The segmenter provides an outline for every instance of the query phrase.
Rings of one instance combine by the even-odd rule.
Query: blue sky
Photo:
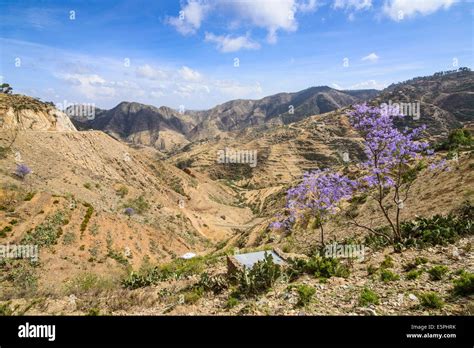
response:
[[[231,99],[244,98],[256,99],[276,93],[298,91],[312,86],[325,85],[340,89],[383,88],[391,83],[460,66],[473,67],[473,41],[474,3],[469,1],[441,0],[248,0],[118,1],[12,1],[0,0],[0,76],[3,81],[11,84],[15,91],[57,103],[95,103],[97,107],[110,108],[125,100],[178,108],[181,104],[187,109],[204,109]]]

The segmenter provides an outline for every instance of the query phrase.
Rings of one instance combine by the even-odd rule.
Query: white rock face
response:
[[[11,107],[6,110],[6,113],[3,109],[0,115],[0,130],[9,130],[13,129],[22,130],[45,131],[62,131],[60,132],[76,131],[76,129],[67,115],[56,109],[44,109],[37,111],[29,109],[23,109],[16,112]]]

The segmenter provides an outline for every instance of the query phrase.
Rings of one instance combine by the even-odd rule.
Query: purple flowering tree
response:
[[[124,214],[128,216],[130,216],[134,215],[135,211],[133,208],[129,207],[128,207],[124,209]]]
[[[287,190],[287,200],[286,209],[289,216],[285,220],[272,223],[270,227],[278,228],[303,221],[307,223],[310,219],[314,219],[315,226],[320,229],[321,235],[321,242],[324,246],[324,225],[327,221],[328,217],[336,213],[341,200],[350,198],[356,186],[355,182],[338,173],[332,173],[327,170],[319,170],[304,174],[302,182],[295,187]]]
[[[354,106],[354,110],[347,114],[353,127],[357,130],[364,140],[364,147],[367,160],[361,165],[366,174],[361,181],[362,186],[375,193],[374,197],[383,215],[389,224],[392,233],[390,235],[359,224],[353,219],[353,224],[366,229],[375,234],[380,235],[395,244],[401,241],[400,220],[400,211],[408,197],[411,186],[416,176],[414,166],[428,147],[428,143],[420,139],[425,128],[425,126],[411,130],[406,129],[400,132],[393,124],[394,119],[404,117],[397,109],[390,109],[386,110],[361,104]],[[389,203],[385,198],[391,190],[391,198]]]
[[[24,179],[27,175],[31,173],[31,170],[27,165],[23,164],[17,164],[16,171],[15,169],[15,174],[22,179]]]

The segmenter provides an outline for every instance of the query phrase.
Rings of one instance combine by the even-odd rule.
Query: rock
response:
[[[77,297],[73,294],[71,294],[68,298],[68,303],[75,308],[76,304]]]
[[[417,296],[414,296],[416,295],[410,293],[408,296],[408,297],[410,300],[415,301],[417,302],[418,300]]]
[[[357,309],[357,313],[370,316],[376,316],[377,314],[375,310],[371,308],[363,307]]]
[[[459,260],[461,257],[460,258],[460,253],[458,248],[454,246],[452,251],[452,255],[453,259]]]

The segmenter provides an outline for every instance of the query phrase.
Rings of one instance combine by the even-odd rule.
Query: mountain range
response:
[[[165,106],[158,107],[131,102],[123,102],[109,110],[98,109],[94,119],[88,120],[77,116],[72,112],[68,112],[78,128],[102,130],[113,136],[131,143],[150,146],[163,150],[174,150],[193,141],[221,137],[226,137],[229,132],[237,132],[253,127],[268,127],[296,122],[309,116],[329,112],[351,104],[368,100],[376,96],[379,92],[375,90],[365,90],[339,91],[328,86],[310,88],[294,93],[280,93],[257,100],[233,100],[216,106],[208,110],[180,112]]]
[[[398,127],[413,127],[426,123],[428,139],[434,144],[447,139],[450,132],[459,128],[474,130],[474,72],[460,71],[447,74],[421,77],[390,86],[383,90],[340,91],[327,87],[314,87],[295,93],[281,93],[256,100],[233,100],[207,110],[180,112],[171,108],[124,102],[109,110],[95,109],[93,119],[58,110],[51,104],[18,94],[0,94],[0,242],[14,244],[33,242],[41,245],[40,262],[36,267],[18,260],[11,264],[0,264],[0,304],[11,300],[30,314],[87,313],[91,308],[100,307],[109,313],[236,314],[243,309],[228,309],[226,302],[230,295],[204,298],[182,304],[177,295],[193,292],[202,272],[222,273],[226,268],[225,255],[240,250],[279,248],[292,252],[309,254],[319,243],[318,234],[307,230],[275,231],[268,227],[273,218],[284,211],[286,190],[300,181],[303,173],[316,169],[333,168],[350,174],[362,170],[359,165],[364,153],[360,134],[350,126],[346,113],[354,103],[365,102],[379,106],[385,103],[419,103],[420,117],[405,117]],[[435,174],[422,167],[411,189],[414,194],[405,202],[409,208],[401,211],[402,221],[449,212],[473,196],[474,173],[472,151],[461,151],[451,171]],[[353,302],[337,307],[330,301],[342,291],[352,300],[350,289],[363,287],[367,279],[367,263],[356,264],[351,280],[332,277],[325,285],[310,278],[311,287],[328,286],[328,292],[321,292],[321,302],[307,310],[312,313],[345,314],[355,311]],[[172,261],[172,267],[183,267],[185,276],[167,280],[146,290],[129,291],[121,288],[122,280],[129,272]],[[433,264],[444,263],[461,270],[467,259],[453,259],[452,249],[440,248],[394,254],[389,250],[371,252],[369,262],[380,264],[387,253],[396,260],[396,272],[402,272],[402,263],[424,254]],[[365,232],[347,223],[345,212],[327,223],[327,240],[365,237]],[[355,208],[359,221],[372,226],[384,226],[372,202],[360,198],[347,204]],[[234,163],[219,163],[217,154],[226,149],[256,151],[256,166]],[[426,285],[446,293],[447,282],[429,283],[424,279],[415,281],[399,280],[399,292],[410,292]],[[285,300],[269,294],[268,303],[278,302],[278,309],[272,308],[271,313],[292,314],[293,307]],[[54,293],[47,302],[29,305],[28,297]],[[390,315],[402,305],[385,304],[376,309]],[[385,297],[392,296],[392,284],[378,283]],[[448,310],[452,312],[465,310],[465,303],[456,300]],[[186,264],[181,258],[189,252],[200,256]],[[16,173],[17,166],[26,166],[30,172],[22,177]],[[420,310],[403,305],[405,313],[419,314]],[[464,239],[455,246],[460,249],[471,243]],[[71,306],[70,294],[81,298]],[[249,298],[248,306],[261,306]],[[88,291],[97,287],[100,296]],[[281,285],[279,292],[286,292],[287,285]],[[203,265],[202,260],[216,262]],[[447,151],[436,156],[447,157]]]

